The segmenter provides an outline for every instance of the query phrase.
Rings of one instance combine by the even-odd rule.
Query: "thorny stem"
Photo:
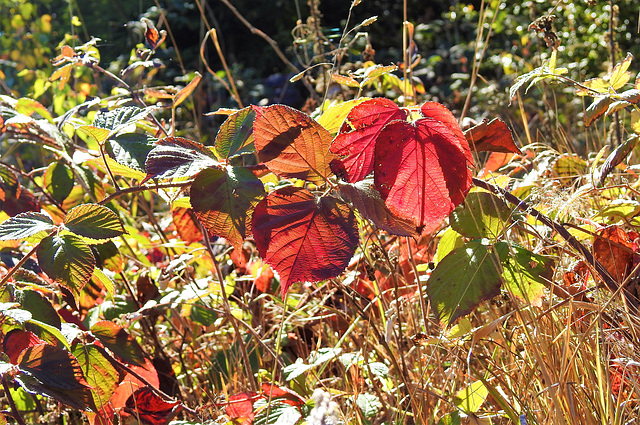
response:
[[[13,417],[19,425],[26,425],[19,411],[16,406],[12,396],[11,395],[9,386],[7,380],[7,374],[3,374],[2,379],[2,384],[5,392],[5,396],[6,396],[10,405]]]
[[[225,313],[233,327],[238,339],[239,346],[242,357],[246,375],[250,382],[252,391],[258,391],[258,386],[255,377],[250,368],[249,358],[245,343],[239,328],[232,314],[229,300],[225,291],[224,276],[221,270],[215,254],[212,249],[208,231],[202,223],[198,220],[196,220],[203,235],[205,246],[213,263],[219,284],[223,301],[223,305]]]
[[[587,248],[574,237],[569,232],[563,225],[547,217],[534,208],[529,205],[524,201],[507,191],[497,186],[474,177],[472,180],[473,184],[503,197],[509,202],[515,205],[520,209],[528,213],[536,219],[559,234],[570,246],[578,251],[585,259],[587,263],[593,266],[598,274],[609,290],[616,292],[620,286],[607,270],[592,254]],[[630,294],[624,291],[627,301],[631,301],[631,304],[636,307],[637,302],[629,298]]]

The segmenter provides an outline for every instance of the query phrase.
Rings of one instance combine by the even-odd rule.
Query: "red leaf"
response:
[[[354,253],[358,242],[358,233],[354,214],[347,205],[331,197],[323,197],[318,199],[306,189],[289,186],[273,191],[257,205],[253,218],[253,231],[256,244],[261,255],[280,275],[282,286],[281,290],[283,297],[291,285],[296,282],[306,281],[315,282],[337,276],[345,269]]]
[[[195,215],[192,209],[179,207],[172,210],[173,221],[177,232],[181,239],[188,244],[201,240],[203,236],[199,228],[194,219]]]
[[[292,390],[284,387],[281,387],[275,384],[263,383],[261,387],[265,397],[269,399],[273,399],[277,398],[282,402],[294,406],[300,406],[304,405],[304,401],[301,396]]]
[[[464,134],[470,146],[476,151],[487,151],[494,152],[522,154],[520,150],[516,145],[510,128],[500,118],[496,118],[490,121],[485,120],[481,123],[465,131]]]
[[[336,157],[328,151],[332,139],[329,132],[306,114],[284,105],[274,105],[258,109],[253,129],[254,143],[260,159],[268,169],[282,177],[303,179],[316,183],[324,181],[331,173],[329,162]]]
[[[338,171],[343,168],[345,175],[341,176],[350,184],[361,180],[374,170],[374,151],[376,139],[386,124],[394,120],[405,120],[407,116],[406,112],[398,107],[393,101],[383,98],[376,98],[364,102],[354,107],[349,113],[338,134],[331,145],[331,151],[341,156],[342,160],[336,160],[331,164],[335,174],[340,175]]]
[[[633,268],[634,263],[633,242],[627,233],[622,227],[614,225],[603,229],[593,243],[592,247],[594,256],[618,282],[624,282],[629,275]]]
[[[114,410],[125,407],[127,399],[139,388],[143,388],[148,385],[131,374],[127,373],[110,398],[109,403]],[[144,367],[134,366],[130,366],[131,369],[146,380],[150,384],[157,388],[159,387],[159,380],[157,372],[151,361],[146,358]]]
[[[6,334],[3,341],[3,351],[9,357],[11,364],[17,364],[20,353],[26,348],[44,343],[46,342],[31,332],[18,329],[13,329]]]
[[[389,123],[380,134],[376,142],[374,176],[375,184],[387,206],[397,216],[409,219],[420,228],[424,226],[429,227],[447,216],[456,206],[462,202],[471,186],[471,173],[468,166],[472,163],[470,150],[459,127],[452,128],[451,123],[430,118],[424,118],[412,123],[397,121]]]
[[[157,395],[148,387],[144,387],[135,391],[128,399],[126,403],[126,407],[128,411],[141,420],[142,423],[150,425],[165,425],[181,410],[181,406],[178,401],[169,402],[164,400]]]
[[[470,167],[473,166],[474,161],[467,141],[456,119],[453,115],[444,105],[434,102],[425,102],[421,107],[421,112],[426,118],[438,121],[443,124],[450,131],[446,140],[459,146],[464,153]]]
[[[242,425],[250,425],[253,421],[255,414],[253,411],[253,402],[257,399],[262,397],[254,392],[242,392],[229,397],[229,401],[225,408],[227,414],[232,419],[240,419],[239,423]]]

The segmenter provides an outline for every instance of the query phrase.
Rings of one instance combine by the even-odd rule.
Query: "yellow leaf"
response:
[[[79,126],[79,130],[83,131],[86,134],[92,137],[100,144],[101,144],[109,137],[110,131],[104,128],[100,128],[88,125]]]
[[[609,80],[610,84],[614,90],[617,90],[624,86],[629,80],[631,77],[631,73],[627,71],[634,56],[628,52],[626,58],[620,63],[616,65],[609,76]]]
[[[320,124],[332,134],[336,134],[339,130],[349,112],[357,105],[370,98],[364,97],[344,102],[333,104],[328,107],[316,121]]]
[[[640,112],[638,112],[634,110],[631,114],[631,126],[633,130],[636,134],[640,134]]]
[[[609,83],[602,78],[598,77],[599,78],[593,78],[586,81],[581,84],[586,88],[580,87],[576,89],[576,94],[582,96],[591,94],[592,92],[603,93],[607,93],[609,88]]]
[[[337,74],[331,74],[331,78],[339,84],[348,86],[349,87],[359,87],[359,83],[353,78],[349,76],[345,76]]]

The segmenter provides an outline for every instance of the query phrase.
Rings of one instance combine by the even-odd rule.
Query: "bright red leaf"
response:
[[[154,425],[165,425],[182,409],[178,401],[173,401],[169,402],[162,399],[148,387],[144,387],[137,390],[129,398],[126,403],[126,410],[135,417],[140,419],[143,424]]]
[[[335,174],[340,176],[349,183],[353,183],[365,179],[363,178],[374,170],[374,151],[376,140],[385,125],[394,120],[405,120],[407,116],[406,111],[399,108],[393,101],[383,98],[376,98],[364,102],[354,107],[349,113],[338,134],[331,145],[331,151],[341,156],[341,160],[334,160],[332,167]]]
[[[18,363],[18,357],[23,350],[29,347],[44,343],[46,342],[31,332],[18,329],[13,329],[7,333],[3,340],[3,351],[9,358],[11,363],[16,364]]]
[[[303,179],[316,183],[322,182],[332,173],[329,164],[336,157],[328,150],[331,143],[331,135],[327,130],[307,115],[299,111],[284,105],[274,105],[258,109],[253,129],[255,147],[261,160],[269,170],[282,177]]]
[[[420,119],[413,123],[394,121],[386,125],[377,138],[375,151],[374,178],[375,184],[390,211],[400,217],[412,220],[419,228],[424,226],[429,227],[448,215],[456,206],[462,202],[471,186],[472,175],[469,167],[473,162],[468,144],[450,112],[431,105],[427,112],[432,113],[433,117]]]
[[[280,275],[282,296],[294,282],[306,281],[315,282],[337,276],[345,269],[354,253],[358,242],[358,232],[354,214],[347,205],[331,197],[317,198],[306,189],[289,186],[273,191],[257,205],[253,218],[253,232],[255,241],[260,254]]]
[[[242,392],[229,397],[229,401],[225,408],[227,414],[232,419],[236,419],[242,425],[248,425],[252,423],[255,415],[253,408],[253,402],[259,398],[261,398],[261,396],[254,392]]]
[[[264,396],[269,399],[278,399],[282,402],[294,406],[300,406],[304,405],[304,401],[301,396],[292,390],[285,387],[281,387],[275,384],[263,383],[261,387],[263,392]]]
[[[512,132],[503,120],[496,118],[490,121],[486,120],[479,124],[465,131],[464,134],[470,146],[477,151],[483,151],[522,154],[520,150],[515,144]]]

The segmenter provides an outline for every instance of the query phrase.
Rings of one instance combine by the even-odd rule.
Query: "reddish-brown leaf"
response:
[[[11,363],[17,364],[20,353],[26,348],[40,344],[45,343],[44,341],[34,334],[32,332],[19,329],[13,329],[6,334],[3,341],[3,351],[9,358]]]
[[[330,162],[336,157],[328,150],[332,140],[330,133],[306,114],[284,105],[274,105],[258,109],[253,129],[254,143],[260,159],[271,171],[283,177],[304,179],[316,183],[322,182],[331,175]]]
[[[229,401],[225,408],[227,414],[231,419],[238,420],[239,425],[250,425],[253,421],[255,414],[253,410],[253,402],[259,398],[261,398],[261,396],[254,392],[242,392],[229,397]]]
[[[151,50],[155,50],[165,39],[168,33],[164,30],[158,31],[153,23],[149,19],[143,18],[142,21],[146,26],[145,35],[145,39]]]
[[[331,145],[331,152],[341,156],[341,159],[333,161],[332,166],[334,173],[350,183],[358,182],[374,170],[374,155],[375,141],[385,125],[394,120],[405,120],[407,115],[405,110],[400,109],[393,101],[383,98],[375,98],[364,102],[354,107],[349,113],[338,134]]]
[[[464,132],[466,139],[474,151],[484,151],[508,153],[523,154],[515,144],[512,132],[505,122],[498,117],[490,121],[485,120],[481,123],[469,129]]]
[[[70,352],[48,344],[44,343],[29,347],[22,351],[18,359],[18,368],[28,374],[20,377],[21,384],[32,391],[45,394],[73,407],[83,410],[96,409],[90,389],[85,379],[80,365],[75,357]]]
[[[285,387],[281,387],[275,384],[263,383],[261,387],[264,395],[268,399],[273,399],[277,398],[282,402],[294,406],[300,406],[304,405],[304,401],[301,396],[292,390]]]
[[[633,242],[627,233],[622,227],[614,225],[606,228],[599,232],[599,237],[595,238],[592,248],[595,259],[600,262],[615,279],[620,283],[626,279],[633,268],[634,260],[634,255],[633,250],[634,246]]]
[[[452,127],[453,123],[429,118],[422,118],[413,123],[394,121],[386,125],[376,141],[374,176],[375,185],[391,212],[400,217],[409,219],[418,227],[429,227],[451,213],[456,206],[462,202],[471,186],[471,173],[468,166],[472,163],[471,154],[467,143],[459,127]]]
[[[129,398],[126,403],[126,410],[135,417],[140,419],[143,424],[152,425],[165,425],[181,410],[181,406],[178,401],[173,401],[169,402],[164,400],[157,395],[148,387],[144,387],[137,390]]]
[[[259,253],[280,275],[283,296],[293,283],[305,281],[315,282],[337,276],[345,269],[354,253],[358,242],[358,232],[354,214],[347,205],[331,197],[317,198],[306,189],[289,186],[273,191],[257,205],[253,218],[253,234]]]

